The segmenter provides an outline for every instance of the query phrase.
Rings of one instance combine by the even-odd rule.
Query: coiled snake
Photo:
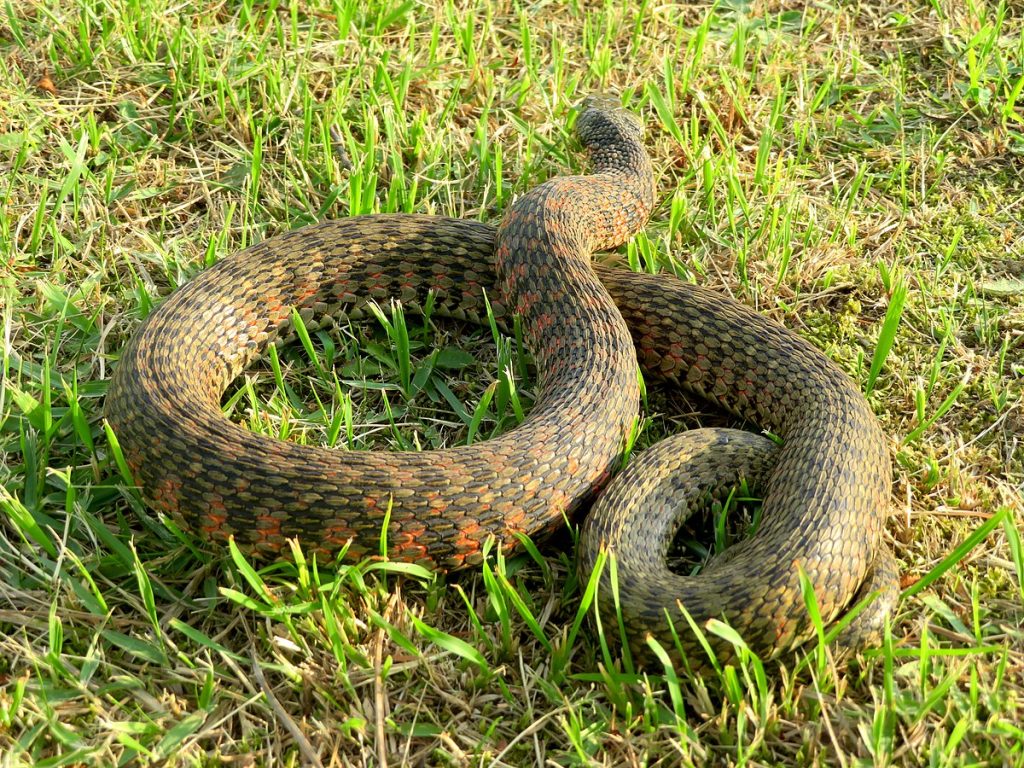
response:
[[[638,409],[637,361],[646,376],[688,389],[782,437],[777,457],[764,438],[730,430],[690,432],[652,450],[667,460],[667,474],[636,461],[612,483],[582,529],[579,558],[586,577],[602,546],[615,553],[623,618],[636,651],[649,631],[671,647],[665,612],[676,620],[684,650],[696,648],[679,612],[681,602],[696,621],[725,617],[757,649],[769,654],[790,646],[808,631],[797,566],[807,573],[826,621],[848,605],[877,561],[875,581],[893,595],[891,559],[877,556],[890,483],[886,442],[863,396],[817,349],[736,302],[670,277],[591,267],[592,251],[618,246],[644,225],[653,205],[654,179],[638,119],[604,100],[590,99],[575,125],[595,170],[588,176],[554,178],[517,200],[497,229],[472,221],[413,215],[379,215],[331,221],[285,233],[224,259],[175,293],[147,318],[123,351],[106,399],[106,415],[147,502],[210,540],[234,539],[255,555],[276,556],[294,536],[309,550],[330,556],[347,545],[353,558],[376,553],[387,509],[389,557],[451,570],[478,562],[486,539],[513,548],[520,532],[536,537],[559,526],[605,484],[616,466]],[[223,417],[219,401],[224,389],[288,325],[293,310],[338,314],[369,301],[398,297],[410,308],[422,306],[433,291],[438,313],[480,321],[486,293],[498,318],[520,315],[539,376],[537,403],[521,425],[500,437],[474,445],[427,452],[349,452],[302,446],[251,433]],[[672,534],[697,496],[744,476],[761,476],[769,466],[761,529],[695,577],[672,574],[663,563]],[[603,617],[615,615],[607,568],[599,587]],[[655,492],[649,502],[636,496],[639,488]],[[691,493],[681,502],[670,497],[674,489]],[[713,453],[720,444],[730,453],[723,461]]]

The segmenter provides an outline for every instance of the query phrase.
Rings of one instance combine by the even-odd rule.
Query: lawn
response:
[[[169,3],[164,0],[5,0],[0,18],[0,765],[733,765],[1024,765],[1024,178],[1024,11],[1019,4],[963,0],[918,2],[516,3],[317,0]],[[143,318],[180,284],[245,245],[318,220],[381,212],[433,213],[496,222],[514,198],[547,178],[586,167],[566,127],[572,105],[590,91],[614,92],[643,118],[658,178],[657,207],[645,233],[606,260],[699,283],[745,303],[816,344],[862,386],[889,439],[895,478],[886,538],[898,555],[904,592],[884,645],[843,663],[827,648],[807,647],[770,665],[751,657],[704,676],[671,667],[635,672],[592,626],[573,564],[574,524],[508,558],[497,554],[472,572],[444,576],[393,562],[316,562],[296,546],[286,563],[250,563],[240,553],[211,548],[142,505],[102,420],[103,398],[122,347]],[[532,402],[530,357],[514,337],[383,308],[383,313],[302,334],[249,369],[223,399],[226,414],[254,431],[343,450],[415,450],[483,439],[514,427]],[[729,421],[707,405],[648,388],[640,446],[668,432]]]

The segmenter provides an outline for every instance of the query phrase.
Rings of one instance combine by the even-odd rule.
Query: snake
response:
[[[618,247],[644,227],[655,205],[655,178],[640,119],[613,99],[591,96],[576,114],[575,134],[590,160],[590,174],[553,177],[514,200],[497,227],[482,222],[417,214],[377,214],[329,220],[276,235],[219,261],[174,292],[144,319],[122,350],[106,396],[104,414],[145,503],[209,543],[233,541],[245,553],[259,559],[286,557],[291,539],[316,556],[358,559],[380,555],[448,572],[478,564],[492,545],[508,551],[553,532],[599,497],[579,532],[580,577],[597,581],[599,618],[620,621],[638,657],[657,639],[675,655],[701,652],[688,621],[725,620],[758,652],[774,656],[808,638],[811,629],[802,585],[811,584],[821,616],[831,622],[869,589],[878,594],[871,633],[891,608],[895,567],[881,540],[892,475],[885,436],[861,391],[828,357],[802,338],[735,300],[670,275],[641,274],[593,263],[593,253]],[[229,384],[292,326],[292,317],[357,317],[371,303],[392,299],[414,313],[430,303],[435,315],[484,324],[492,316],[505,328],[518,317],[536,368],[536,399],[524,421],[502,435],[468,445],[425,451],[360,451],[301,445],[252,432],[226,418],[220,402]],[[763,520],[756,531],[695,574],[677,574],[667,566],[666,553],[680,523],[706,499],[742,478],[763,485]],[[616,475],[639,413],[639,368],[645,378],[695,394],[772,434],[782,445],[743,430],[686,432],[647,451],[661,463],[638,456]],[[729,655],[729,646],[713,638],[717,650]]]

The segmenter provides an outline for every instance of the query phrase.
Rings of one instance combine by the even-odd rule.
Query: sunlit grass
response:
[[[1020,764],[1024,593],[1021,516],[1024,355],[1019,156],[1024,149],[1024,22],[1010,4],[934,0],[904,11],[881,3],[797,8],[772,3],[500,5],[480,2],[233,2],[199,6],[108,0],[74,4],[43,1],[0,6],[0,762],[13,765],[218,764],[429,765]],[[893,448],[895,479],[888,536],[902,565],[904,596],[883,646],[841,667],[827,645],[775,663],[757,658],[721,624],[700,628],[735,647],[736,658],[696,675],[653,646],[659,664],[645,673],[620,648],[620,626],[596,625],[592,584],[577,582],[573,526],[457,577],[394,562],[317,562],[295,547],[285,563],[253,564],[236,551],[212,552],[143,505],[101,410],[109,376],[131,331],[165,296],[218,259],[264,237],[322,219],[381,212],[433,213],[496,221],[514,197],[547,178],[584,167],[565,126],[570,105],[592,90],[616,91],[644,117],[659,179],[658,206],[648,230],[610,260],[708,285],[755,307],[816,343],[866,390]],[[341,450],[414,450],[474,443],[515,427],[533,403],[532,362],[519,334],[442,322],[387,303],[330,327],[298,316],[292,343],[271,350],[225,394],[224,412],[250,430]],[[700,403],[649,389],[632,441],[638,450],[664,433],[722,419]]]

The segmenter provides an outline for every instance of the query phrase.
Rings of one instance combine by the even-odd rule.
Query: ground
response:
[[[1024,558],[1020,537],[1024,475],[1024,96],[1024,11],[1018,2],[816,3],[733,1],[714,3],[261,2],[169,3],[164,0],[10,1],[0,11],[0,607],[0,765],[458,765],[1024,765]],[[830,651],[809,649],[765,668],[755,659],[704,677],[669,668],[640,674],[624,667],[587,620],[573,566],[571,528],[519,555],[452,577],[382,564],[311,563],[302,557],[258,569],[237,554],[209,549],[139,503],[104,429],[101,404],[120,350],[144,316],[178,285],[244,245],[319,219],[385,211],[440,213],[495,222],[517,194],[584,163],[565,128],[571,105],[594,90],[617,94],[643,117],[658,176],[658,206],[644,236],[606,259],[704,284],[760,310],[818,345],[862,386],[890,441],[895,479],[886,536],[899,557],[904,593],[884,646],[840,665]],[[463,443],[512,427],[520,417],[508,371],[529,407],[529,363],[515,342],[410,316],[406,339],[372,318],[285,348],[244,374],[224,403],[232,418],[264,433],[347,448],[407,449]],[[645,414],[648,436],[721,418],[703,405],[651,393]],[[409,386],[430,359],[424,386]]]

